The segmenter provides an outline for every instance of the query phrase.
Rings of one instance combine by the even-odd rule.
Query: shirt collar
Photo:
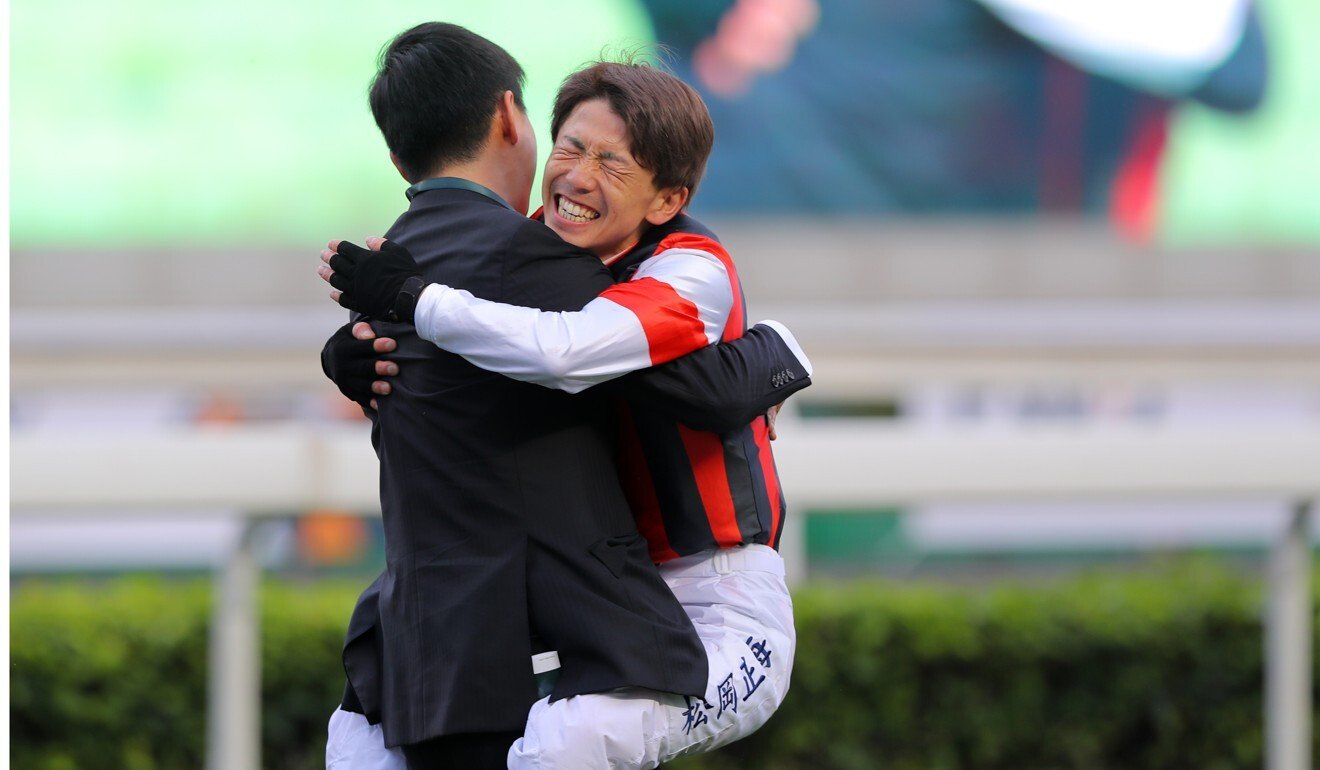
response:
[[[627,255],[638,246],[640,241],[636,241],[626,247],[612,256],[602,259],[603,263],[607,266],[611,266]]]
[[[454,177],[437,177],[421,181],[407,188],[405,195],[410,201],[422,192],[439,189],[459,189],[474,192],[489,198],[504,207],[513,210],[512,206],[495,192],[484,186],[466,179]]]

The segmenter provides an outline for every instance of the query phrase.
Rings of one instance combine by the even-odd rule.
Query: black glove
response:
[[[365,408],[370,408],[370,401],[376,397],[371,388],[373,381],[384,379],[375,372],[375,363],[385,355],[374,351],[375,339],[361,340],[352,337],[353,321],[339,328],[329,339],[323,348],[321,358],[323,371],[335,384],[343,395]]]
[[[418,265],[406,249],[392,241],[384,241],[380,251],[372,251],[348,242],[341,242],[336,253],[328,263],[334,272],[329,281],[332,286],[342,292],[338,302],[342,306],[371,317],[412,324],[418,297],[425,285]]]

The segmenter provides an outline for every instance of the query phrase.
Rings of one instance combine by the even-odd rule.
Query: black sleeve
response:
[[[810,385],[811,380],[803,364],[774,329],[763,325],[755,325],[736,341],[706,347],[663,365],[635,372],[619,379],[612,387],[635,406],[658,411],[696,430],[725,432],[746,426],[771,407]]]

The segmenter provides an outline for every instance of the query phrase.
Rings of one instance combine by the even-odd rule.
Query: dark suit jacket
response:
[[[365,714],[381,720],[388,745],[408,744],[450,733],[521,730],[536,695],[529,662],[533,633],[558,652],[563,666],[554,698],[632,685],[681,694],[700,694],[707,680],[707,660],[690,622],[651,563],[617,481],[606,405],[600,396],[574,396],[485,372],[417,337],[410,326],[382,325],[378,332],[397,338],[400,372],[374,420],[373,438],[381,464],[381,498],[388,569],[358,601],[343,656],[352,692]],[[463,288],[488,299],[551,310],[577,310],[613,282],[600,261],[567,245],[545,227],[474,191],[445,189],[420,193],[387,235],[412,251],[428,280]]]

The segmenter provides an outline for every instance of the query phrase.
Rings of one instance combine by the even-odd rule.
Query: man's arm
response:
[[[640,407],[655,410],[699,431],[725,432],[738,429],[811,384],[812,365],[789,330],[774,321],[766,321],[750,328],[739,340],[706,347],[661,366],[641,370],[608,384],[612,391]],[[362,321],[342,327],[327,343],[322,354],[323,369],[345,395],[365,408],[376,409],[376,398],[390,393],[389,377],[398,373],[398,365],[381,357],[394,348],[393,339],[376,337],[368,323]]]
[[[702,347],[675,362],[639,372],[617,383],[617,394],[663,412],[694,428],[723,432],[743,426],[809,383],[810,363],[788,330],[771,321],[767,327],[753,327],[743,339],[731,343]],[[517,305],[564,309],[580,308],[614,284],[597,258],[584,256],[539,224],[529,223],[511,240],[502,283],[504,300]],[[327,372],[350,398],[365,403],[372,364],[377,357],[367,345],[373,333],[362,323],[352,328],[345,327],[328,343],[322,357]],[[387,392],[389,383],[379,380],[370,383],[375,395]],[[410,274],[409,257],[401,256],[398,275]],[[380,371],[384,361],[377,363],[376,375],[392,374],[398,370]],[[408,252],[394,244],[397,256]]]
[[[627,373],[663,363],[719,341],[732,306],[732,291],[725,268],[716,257],[696,250],[673,249],[647,260],[632,281],[611,286],[577,312],[550,312],[485,301],[461,290],[437,284],[429,285],[419,296],[415,324],[420,336],[480,367],[514,378],[574,393]]]
[[[694,428],[724,432],[743,426],[809,383],[810,363],[787,329],[777,325],[750,331],[744,341],[712,347],[708,344],[720,338],[733,302],[732,288],[719,244],[709,243],[720,255],[690,248],[667,249],[645,263],[631,282],[612,286],[598,260],[591,259],[592,270],[581,269],[566,245],[541,225],[529,223],[510,245],[511,257],[502,296],[513,304],[542,307],[577,307],[568,296],[547,296],[547,292],[590,298],[581,312],[552,313],[477,299],[468,294],[435,284],[425,291],[442,290],[457,303],[456,317],[468,325],[474,347],[466,347],[464,328],[448,329],[456,344],[440,344],[478,365],[520,379],[574,391],[633,370],[646,369],[646,375],[634,375],[618,392],[638,404],[655,408]],[[434,322],[425,299],[417,304],[415,321],[421,337],[436,337]],[[691,358],[654,371],[647,367],[693,352]],[[406,250],[393,244],[394,259],[406,259]],[[405,263],[396,274],[411,274]],[[566,368],[554,370],[555,361]]]
[[[667,362],[720,340],[733,307],[733,291],[724,255],[689,247],[668,248],[645,262],[631,281],[610,286],[576,312],[553,312],[483,300],[466,291],[433,282],[413,297],[397,287],[416,285],[418,278],[410,255],[395,243],[374,256],[356,247],[351,258],[345,245],[340,245],[321,276],[359,305],[344,304],[366,312],[400,312],[400,320],[413,322],[420,336],[482,368],[518,379],[574,393],[632,371]],[[712,241],[711,250],[723,251]]]
[[[636,406],[660,412],[694,429],[721,433],[744,427],[790,396],[811,384],[811,363],[789,330],[777,322],[765,321],[752,327],[739,340],[706,347],[663,365],[639,371],[622,378],[611,387]]]

